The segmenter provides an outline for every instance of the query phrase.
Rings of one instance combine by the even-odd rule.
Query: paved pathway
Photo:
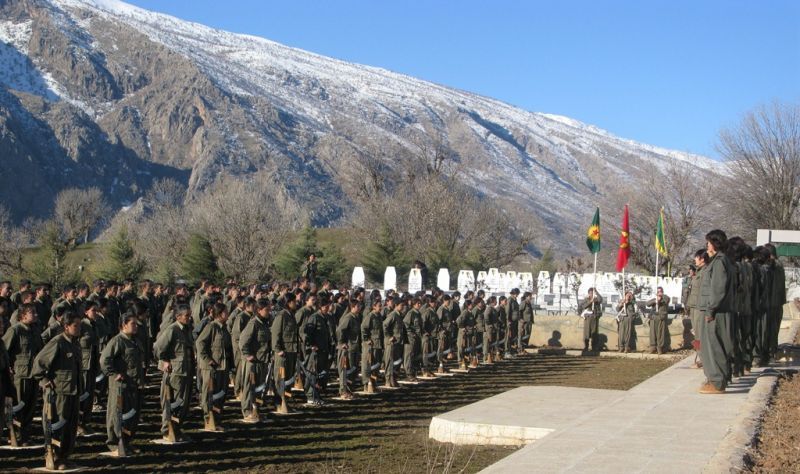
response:
[[[764,387],[749,393],[764,369],[758,369],[729,386],[724,395],[701,395],[697,391],[704,379],[703,371],[690,368],[695,356],[690,356],[633,388],[614,400],[584,413],[566,427],[558,429],[482,471],[488,473],[508,472],[628,473],[693,473],[706,471],[719,472],[725,471],[726,456],[720,457],[719,450],[740,432],[743,420],[754,420],[749,412],[765,405]],[[757,403],[752,402],[757,392],[761,393]]]

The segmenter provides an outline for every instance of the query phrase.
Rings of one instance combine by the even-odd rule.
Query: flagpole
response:
[[[656,289],[655,287],[656,293],[656,312],[658,312],[658,303],[659,305],[657,292],[658,284],[658,278],[659,258],[659,253],[657,249],[656,254],[656,262],[655,277]]]

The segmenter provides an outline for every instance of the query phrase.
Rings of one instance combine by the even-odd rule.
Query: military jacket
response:
[[[402,343],[404,331],[403,328],[403,322],[398,311],[393,309],[387,316],[383,323],[384,336],[388,344],[388,339],[393,338],[395,339],[395,343]]]
[[[354,349],[359,344],[360,326],[358,319],[358,317],[354,314],[348,311],[340,320],[336,330],[337,338],[339,344],[348,344],[351,349]]]
[[[154,346],[153,352],[159,360],[170,362],[172,373],[181,376],[189,376],[194,374],[194,346],[189,326],[175,322],[166,328],[159,336]]]
[[[239,340],[239,346],[243,359],[249,356],[253,356],[258,362],[267,363],[271,350],[271,338],[270,329],[267,321],[255,315],[247,324],[242,331]]]
[[[196,342],[196,347],[199,369],[209,370],[213,368],[217,370],[230,370],[233,366],[233,357],[231,336],[224,324],[218,321],[214,321],[205,327]]]
[[[282,309],[276,316],[271,326],[272,344],[273,349],[276,353],[284,351],[284,352],[295,353],[299,351],[299,337],[297,324],[295,319],[286,309]]]
[[[333,341],[333,337],[331,333],[330,322],[330,314],[328,317],[317,311],[308,316],[305,320],[304,333],[304,338],[305,346],[310,349],[312,346],[316,346],[320,352],[330,353]]]
[[[363,343],[372,342],[373,349],[382,349],[384,336],[382,316],[378,313],[370,311],[363,319],[361,325],[361,335]]]
[[[92,321],[85,317],[81,322],[81,333],[79,339],[79,343],[81,347],[83,370],[97,372],[99,369],[99,341],[96,322]]]
[[[34,361],[32,377],[38,380],[45,380],[53,382],[55,393],[63,395],[77,395],[83,391],[81,372],[82,368],[82,358],[80,345],[76,340],[63,333],[53,339],[39,352]]]
[[[118,374],[123,376],[123,383],[132,387],[142,387],[145,381],[144,358],[144,350],[135,339],[123,333],[119,333],[111,339],[102,352],[100,359],[100,366],[102,371],[112,383],[116,383],[115,379]]]
[[[408,338],[420,338],[424,331],[422,319],[420,312],[413,308],[408,311],[403,319],[403,323],[407,337]]]
[[[520,317],[520,305],[518,301],[514,298],[508,298],[507,309],[507,313],[509,321],[515,322],[519,321]]]
[[[717,313],[728,313],[734,310],[735,287],[734,272],[733,266],[727,256],[721,253],[717,253],[706,266],[701,284],[702,285],[700,297],[700,309],[709,314],[714,315]]]
[[[36,334],[33,328],[21,323],[17,323],[9,329],[3,337],[3,340],[10,359],[11,365],[15,373],[15,378],[31,378],[31,373],[34,359],[42,348],[43,344],[39,335]]]

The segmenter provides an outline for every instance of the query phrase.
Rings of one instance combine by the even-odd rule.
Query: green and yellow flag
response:
[[[600,228],[600,218],[599,207],[595,211],[594,217],[590,226],[587,232],[587,238],[586,242],[589,249],[592,254],[598,253],[601,249]]]
[[[655,236],[655,247],[658,253],[666,258],[668,255],[667,247],[664,228],[664,219],[663,208],[661,208]]]

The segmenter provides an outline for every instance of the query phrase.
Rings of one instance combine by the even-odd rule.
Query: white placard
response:
[[[500,284],[500,274],[499,269],[495,268],[490,268],[487,272],[487,279],[486,277],[487,289],[491,292],[495,292],[499,290]]]
[[[486,290],[488,287],[488,281],[487,283],[488,276],[486,271],[479,271],[477,276],[476,289],[476,290],[480,290],[481,289]]]
[[[457,281],[457,290],[465,294],[468,291],[475,291],[475,278],[473,270],[460,270]]]
[[[413,294],[422,290],[422,278],[420,269],[414,268],[410,270],[408,285],[408,289],[409,293]]]
[[[518,274],[519,284],[520,291],[523,292],[527,291],[529,292],[533,292],[533,277],[532,273],[528,272],[522,272]]]
[[[351,280],[352,284],[352,288],[363,287],[367,286],[365,284],[365,273],[363,267],[355,267],[353,271]]]
[[[397,290],[397,286],[396,271],[395,267],[391,266],[386,268],[384,275],[384,291],[390,290]]]
[[[437,280],[437,286],[441,291],[449,292],[450,284],[450,276],[448,268],[440,268],[438,273]]]

